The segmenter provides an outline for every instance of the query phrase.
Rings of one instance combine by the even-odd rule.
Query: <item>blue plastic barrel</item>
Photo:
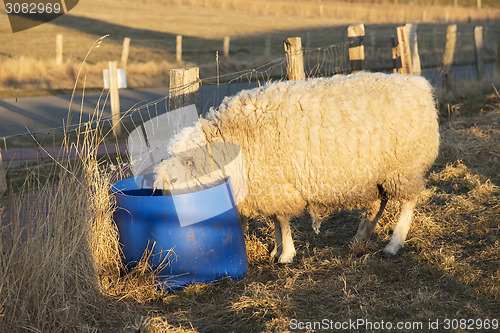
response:
[[[163,196],[161,192],[138,187],[135,177],[114,183],[112,190],[116,198],[117,207],[114,217],[118,230],[123,251],[125,264],[129,267],[135,266],[148,246],[156,242],[149,264],[155,269],[165,258],[169,265],[162,269],[158,277],[161,289],[179,289],[193,283],[205,283],[227,277],[236,280],[243,278],[247,272],[248,266],[245,243],[239,216],[229,179],[222,184],[205,190],[186,194]]]

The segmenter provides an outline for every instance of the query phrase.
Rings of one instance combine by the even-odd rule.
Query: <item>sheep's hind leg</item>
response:
[[[274,229],[275,243],[274,248],[271,253],[270,256],[271,260],[276,259],[278,259],[282,252],[282,236],[281,227],[279,221],[278,221],[275,216],[273,219],[274,223]]]
[[[290,218],[283,216],[276,216],[273,218],[275,226],[275,246],[271,254],[271,259],[276,258],[279,263],[291,263],[295,255],[295,250],[291,233],[290,224],[289,222]]]
[[[403,202],[401,205],[400,213],[398,221],[395,227],[390,241],[386,247],[384,248],[383,253],[386,256],[393,256],[397,254],[398,250],[402,248],[406,239],[406,237],[411,225],[413,212],[417,202],[417,197]]]
[[[368,239],[372,233],[381,216],[382,215],[387,203],[387,199],[378,199],[372,203],[372,205],[370,208],[369,214],[366,219],[360,223],[356,234],[352,241],[362,241]]]

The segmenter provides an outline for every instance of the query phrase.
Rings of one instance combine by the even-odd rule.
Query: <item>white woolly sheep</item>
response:
[[[291,263],[295,253],[289,222],[290,218],[301,214],[307,209],[311,214],[314,230],[318,233],[322,218],[339,209],[370,208],[367,218],[361,222],[354,239],[363,240],[369,237],[382,214],[388,200],[399,200],[401,204],[400,214],[391,239],[383,253],[391,257],[404,245],[418,196],[424,187],[424,176],[438,155],[439,137],[437,113],[430,84],[422,77],[403,75],[360,72],[352,75],[273,83],[254,89],[243,91],[233,97],[225,98],[218,110],[212,109],[205,119],[200,119],[193,127],[187,128],[171,140],[168,150],[170,157],[155,168],[155,188],[167,190],[176,189],[176,184],[197,183],[196,179],[208,173],[209,165],[213,169],[214,155],[224,153],[210,148],[214,142],[231,142],[240,146],[244,164],[244,180],[228,172],[217,172],[207,175],[212,181],[229,175],[236,192],[245,180],[249,195],[237,206],[244,216],[270,216],[275,222],[275,247],[271,254],[281,263]]]

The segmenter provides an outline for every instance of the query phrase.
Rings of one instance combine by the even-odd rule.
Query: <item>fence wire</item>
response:
[[[120,121],[123,127],[123,134],[116,139],[112,138],[112,117],[104,112],[104,107],[99,111],[99,105],[89,121],[75,124],[68,124],[55,128],[0,138],[0,146],[4,161],[44,160],[51,157],[41,147],[58,147],[66,140],[79,141],[81,136],[91,130],[99,132],[103,139],[101,143],[116,147],[116,153],[120,153],[125,144],[127,135],[143,123],[169,111],[169,96],[138,105],[121,114]],[[269,60],[251,69],[231,72],[204,78],[185,86],[175,88],[171,93],[184,90],[195,84],[200,84],[200,113],[205,114],[212,108],[218,106],[225,97],[233,95],[242,90],[261,86],[269,82],[287,80],[287,58],[283,56]],[[304,71],[307,78],[345,74],[351,72],[348,56],[349,42],[345,41],[325,46],[303,48]],[[365,69],[390,71],[392,65],[390,36],[368,29],[363,45],[365,46]],[[430,29],[424,28],[417,34],[422,67],[440,66],[446,39],[446,25]],[[470,64],[474,58],[474,38],[472,29],[460,29],[457,33],[456,64]],[[483,60],[490,61],[495,59],[496,45],[486,45],[483,54]],[[498,28],[485,29],[485,34],[498,35]],[[137,45],[146,45],[148,41],[140,40]],[[314,44],[314,40],[306,40],[305,45]],[[156,42],[162,39],[156,37]],[[440,78],[433,77],[435,81]]]

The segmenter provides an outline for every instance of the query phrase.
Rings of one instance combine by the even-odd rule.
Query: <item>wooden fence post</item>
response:
[[[177,35],[176,38],[176,61],[177,63],[181,63],[182,61],[182,37],[181,35]]]
[[[359,24],[355,25],[349,25],[347,30],[348,32],[349,52],[349,56],[351,71],[351,73],[355,73],[363,70],[363,63],[365,58],[363,41],[365,37],[365,28],[363,24]]]
[[[201,114],[201,109],[199,105],[199,68],[197,67],[192,68],[172,69],[170,72],[169,104],[169,110],[173,110],[193,104],[197,107],[198,113]]]
[[[56,39],[56,64],[62,64],[63,62],[63,35],[61,34],[57,34]]]
[[[0,197],[2,197],[4,193],[5,193],[7,189],[6,172],[5,167],[4,169],[2,157],[1,148],[0,149]]]
[[[404,26],[401,26],[397,28],[398,43],[400,49],[400,53],[403,60],[401,65],[404,65],[405,70],[404,73],[413,75],[413,69],[409,41],[406,29]]]
[[[476,67],[477,73],[477,79],[479,80],[482,78],[483,74],[482,50],[483,48],[483,27],[481,26],[476,26],[474,29],[475,52]]]
[[[121,132],[120,113],[120,104],[118,87],[117,68],[117,61],[110,61],[109,64],[110,93],[111,111],[112,117],[111,115],[113,133],[116,137],[120,136]]]
[[[451,67],[453,63],[454,54],[456,39],[457,25],[449,25],[447,28],[445,51],[443,55],[443,85],[447,90],[451,89]]]
[[[397,27],[397,40],[393,38],[392,40],[393,46],[392,54],[395,66],[394,71],[403,74],[413,74],[413,69],[411,59],[411,55],[406,30],[404,26],[399,26],[401,27]]]
[[[225,59],[229,58],[229,52],[230,42],[230,38],[231,37],[228,36],[224,37],[223,46],[223,55]]]
[[[419,53],[418,49],[417,30],[417,26],[416,24],[412,24],[411,23],[405,25],[406,28],[409,41],[410,50],[411,54],[411,58],[413,73],[415,75],[421,75],[421,65]]]
[[[123,41],[123,45],[121,57],[121,61],[120,63],[123,68],[126,68],[128,60],[129,55],[129,51],[130,43],[131,39],[129,37],[125,37]]]
[[[294,37],[290,38],[287,38],[284,43],[284,48],[286,53],[287,65],[287,75],[289,80],[305,80],[303,53],[301,41],[301,37]]]

